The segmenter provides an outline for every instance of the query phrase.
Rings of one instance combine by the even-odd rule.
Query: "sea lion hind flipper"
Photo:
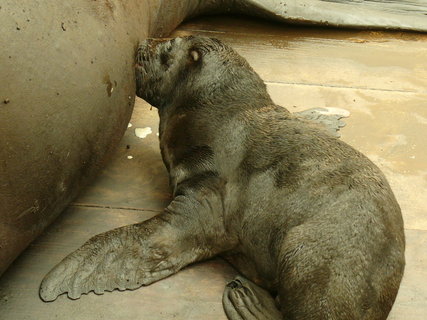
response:
[[[168,216],[169,214],[165,212],[144,222],[115,229],[95,236],[89,240],[80,248],[66,257],[46,275],[41,284],[39,293],[42,300],[47,301],[54,301],[60,294],[67,293],[70,299],[78,299],[83,294],[93,291],[97,294],[101,294],[106,291],[134,289],[147,285],[171,275],[188,264],[193,262],[198,258],[191,249],[183,253],[179,243],[181,237],[185,236],[185,228],[178,229],[172,224]]]
[[[276,306],[273,297],[266,291],[243,277],[238,276],[226,286],[223,296],[223,306],[228,319],[231,320],[280,320],[284,318]]]
[[[293,113],[295,115],[299,118],[311,121],[320,124],[322,128],[327,130],[331,134],[337,137],[340,137],[340,129],[346,125],[346,123],[340,119],[345,118],[350,116],[350,112],[344,109],[338,108],[328,107],[323,108],[313,108]]]

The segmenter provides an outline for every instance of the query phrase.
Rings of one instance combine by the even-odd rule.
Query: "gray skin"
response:
[[[185,266],[220,254],[236,267],[244,277],[238,277],[225,288],[223,299],[224,309],[229,319],[386,319],[395,299],[404,269],[404,242],[403,223],[399,206],[384,176],[374,164],[360,153],[311,122],[294,115],[273,103],[263,82],[243,58],[219,40],[195,37],[159,41],[149,40],[140,45],[137,55],[137,94],[158,109],[160,117],[160,146],[164,162],[168,170],[174,199],[164,212],[144,222],[116,229],[94,237],[60,263],[46,276],[41,285],[40,297],[49,302],[66,291],[73,300],[92,290],[99,293],[116,289],[134,289],[169,276]]]

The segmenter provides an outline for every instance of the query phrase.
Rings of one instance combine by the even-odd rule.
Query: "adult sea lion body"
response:
[[[66,291],[71,299],[93,290],[98,293],[115,289],[132,289],[152,283],[176,272],[188,264],[221,254],[245,276],[239,277],[226,287],[223,298],[224,308],[229,319],[386,319],[395,299],[404,269],[404,241],[403,224],[399,206],[384,176],[372,162],[345,143],[272,102],[262,81],[242,57],[216,39],[188,37],[163,41],[147,40],[138,49],[136,70],[137,94],[159,109],[160,119],[160,145],[163,159],[169,173],[174,199],[162,214],[142,223],[113,230],[90,239],[84,246],[66,258],[46,276],[41,285],[40,294],[43,300],[50,301]]]

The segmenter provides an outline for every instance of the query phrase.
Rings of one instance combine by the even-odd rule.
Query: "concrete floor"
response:
[[[389,180],[403,211],[407,241],[407,266],[399,294],[389,320],[427,320],[427,56],[427,34],[353,31],[311,28],[299,28],[239,18],[208,17],[184,23],[174,32],[175,36],[194,34],[216,37],[226,41],[244,56],[265,81],[275,102],[293,111],[316,107],[334,107],[348,110],[351,114],[342,133],[342,139],[367,155],[383,170]],[[192,266],[167,279],[135,291],[115,292],[99,296],[91,293],[74,302],[62,296],[52,303],[43,303],[38,297],[38,286],[44,275],[59,261],[93,235],[109,229],[149,218],[162,210],[170,200],[166,173],[159,154],[157,132],[158,117],[155,110],[138,98],[129,128],[110,164],[52,226],[20,256],[0,280],[0,320],[50,319],[151,319],[226,319],[221,304],[222,288],[237,273],[219,258]],[[144,138],[135,136],[136,127],[149,134]]]

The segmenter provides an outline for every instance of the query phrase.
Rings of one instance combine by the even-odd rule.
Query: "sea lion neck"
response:
[[[163,104],[157,107],[160,119],[168,119],[171,115],[182,114],[205,114],[213,119],[226,118],[231,118],[249,111],[264,110],[276,107],[269,96],[261,98],[253,98],[253,99],[246,97],[246,100],[242,100],[237,97],[230,97],[218,96],[207,98],[203,98],[199,96],[192,99],[184,99],[181,101],[176,101],[172,103]],[[248,103],[249,100],[253,103]]]
[[[167,114],[172,112],[181,111],[189,112],[199,110],[212,114],[218,113],[230,115],[248,110],[260,109],[275,105],[265,88],[264,84],[260,85],[256,85],[246,84],[230,86],[213,87],[208,90],[200,91],[196,88],[190,91],[187,86],[185,93],[178,87],[173,95],[171,95],[171,99],[165,99],[157,107],[160,114]],[[248,90],[241,90],[244,86]]]

